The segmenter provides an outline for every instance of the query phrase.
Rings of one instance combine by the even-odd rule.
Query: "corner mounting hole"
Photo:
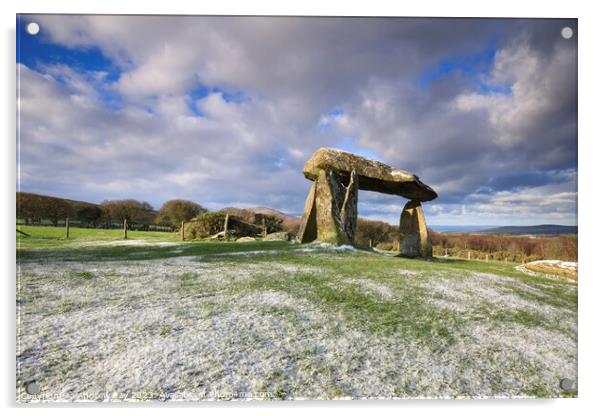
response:
[[[40,388],[37,382],[36,381],[33,381],[26,383],[25,388],[26,392],[31,395],[36,395],[40,392]]]
[[[562,28],[561,32],[561,36],[565,39],[571,39],[573,36],[573,31],[571,27],[565,26],[567,27]]]
[[[565,378],[560,381],[560,388],[564,391],[570,391],[574,390],[574,384],[573,380],[566,378]]]
[[[38,24],[35,22],[31,22],[27,24],[26,29],[27,33],[31,35],[36,35],[39,33],[40,29],[39,24]]]

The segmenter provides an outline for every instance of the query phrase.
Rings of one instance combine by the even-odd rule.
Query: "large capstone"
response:
[[[420,181],[418,177],[412,173],[402,169],[393,168],[383,163],[340,150],[328,148],[320,148],[309,158],[304,167],[304,174],[306,178],[316,182],[321,171],[331,171],[336,172],[344,177],[348,177],[355,170],[358,180],[358,189],[402,196],[409,199],[423,202],[435,199],[437,195],[433,189]]]
[[[420,201],[411,200],[404,207],[400,217],[399,236],[400,256],[412,258],[419,257],[432,257],[432,246]]]

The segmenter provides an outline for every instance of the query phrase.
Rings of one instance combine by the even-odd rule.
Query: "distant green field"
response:
[[[30,235],[30,238],[16,232],[17,242],[17,247],[24,249],[30,248],[55,247],[67,247],[76,245],[83,242],[123,240],[124,233],[122,229],[101,229],[70,227],[69,238],[66,238],[66,231],[65,227],[40,226],[30,226],[18,225],[16,228]],[[178,233],[169,232],[147,231],[128,231],[128,239],[133,240],[158,241],[176,241],[180,238]]]
[[[29,234],[29,238],[17,232],[17,255],[20,260],[36,260],[45,259],[91,261],[98,260],[134,260],[155,259],[193,254],[203,254],[254,251],[269,248],[279,248],[286,249],[294,247],[288,243],[275,241],[267,242],[260,241],[244,243],[211,241],[180,241],[179,233],[139,231],[128,231],[128,239],[123,239],[123,230],[105,229],[71,228],[69,238],[65,238],[65,227],[55,227],[19,226],[17,228]],[[170,248],[172,244],[178,244],[182,251],[174,253]]]
[[[32,226],[18,225],[17,229],[31,235],[32,238],[37,239],[66,240],[65,242],[74,240],[79,241],[84,239],[89,240],[113,240],[122,239],[124,234],[123,229],[104,229],[86,228],[70,227],[69,240],[66,239],[66,231],[65,227],[40,226]],[[141,239],[162,241],[179,238],[179,234],[170,232],[148,231],[132,231],[128,230],[128,238],[133,239]],[[28,238],[17,232],[17,240]]]
[[[19,267],[17,299],[18,313],[17,389],[20,401],[36,400],[22,392],[25,383],[38,379],[42,393],[72,401],[97,392],[111,392],[126,400],[169,400],[172,394],[183,394],[189,400],[250,397],[273,399],[302,398],[483,397],[549,397],[576,396],[576,392],[562,392],[559,387],[560,378],[577,379],[577,285],[521,273],[510,263],[437,258],[430,261],[405,259],[367,250],[316,243],[302,245],[281,241],[229,242],[207,241],[180,241],[177,233],[129,232],[129,240],[123,240],[121,230],[71,229],[71,237],[65,240],[63,227],[21,227],[32,237],[16,236]]]

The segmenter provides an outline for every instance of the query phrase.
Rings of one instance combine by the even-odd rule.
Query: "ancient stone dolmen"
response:
[[[366,190],[401,196],[410,199],[401,212],[399,233],[400,255],[407,257],[432,257],[432,248],[423,213],[421,203],[435,199],[437,195],[435,191],[420,181],[417,176],[405,170],[393,168],[380,162],[335,149],[320,148],[306,162],[303,172],[306,177],[314,182],[308,194],[297,240],[302,243],[318,240],[335,244],[353,244],[357,222],[358,190]]]

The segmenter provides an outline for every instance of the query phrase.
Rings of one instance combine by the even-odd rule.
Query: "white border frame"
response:
[[[601,160],[600,102],[600,46],[602,21],[593,1],[563,1],[527,2],[523,0],[503,0],[496,3],[470,0],[403,2],[337,0],[333,1],[311,0],[288,2],[271,0],[202,2],[196,4],[183,0],[152,2],[148,0],[104,0],[93,3],[74,0],[22,0],[18,2],[7,0],[0,3],[3,32],[2,74],[0,91],[4,93],[0,112],[4,135],[2,142],[2,202],[0,210],[3,225],[1,259],[5,268],[2,306],[4,335],[1,342],[2,376],[0,380],[3,407],[8,407],[8,414],[28,414],[40,412],[42,406],[17,405],[15,401],[15,242],[12,232],[15,216],[16,150],[15,115],[15,29],[16,13],[192,14],[317,15],[471,17],[535,17],[578,18],[579,42],[579,233],[580,282],[579,289],[579,399],[533,400],[422,401],[282,402],[236,402],[139,405],[134,404],[44,405],[44,409],[59,414],[80,414],[85,406],[85,413],[97,413],[108,409],[116,413],[156,414],[162,410],[190,413],[243,411],[249,414],[304,414],[310,411],[330,412],[339,410],[352,414],[364,414],[372,409],[380,413],[419,412],[470,415],[487,413],[493,415],[519,411],[541,411],[549,415],[582,412],[601,407],[596,402],[600,380],[600,327],[602,278],[597,275],[600,229],[599,210],[597,206]]]

